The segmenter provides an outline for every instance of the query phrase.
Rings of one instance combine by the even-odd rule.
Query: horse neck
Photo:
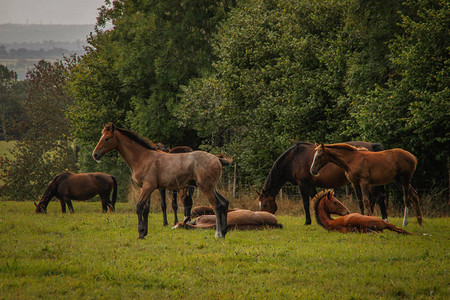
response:
[[[350,164],[355,157],[354,152],[356,151],[341,150],[337,149],[333,149],[334,153],[330,155],[332,157],[330,161],[332,162],[343,169],[347,172],[348,172]]]
[[[271,172],[274,170],[272,169],[269,174],[263,186],[263,190],[265,194],[273,196],[275,198],[278,194],[282,187],[288,180],[285,176],[285,174],[274,174],[278,172]]]
[[[334,219],[332,219],[330,214],[325,208],[324,202],[326,197],[323,197],[320,201],[318,206],[315,211],[316,219],[317,223],[323,227],[329,230],[333,226],[331,226]]]
[[[119,136],[118,141],[118,145],[117,149],[119,153],[130,168],[133,171],[139,168],[142,164],[141,156],[146,155],[147,158],[152,150],[146,149],[142,146],[136,143],[133,143],[129,138],[118,132],[116,132],[116,136]]]
[[[47,187],[40,201],[39,200],[39,205],[45,205],[46,208],[51,199],[55,196],[56,192],[56,181],[57,177],[52,180],[52,181]]]

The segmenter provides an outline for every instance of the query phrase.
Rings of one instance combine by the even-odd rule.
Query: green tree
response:
[[[419,186],[439,186],[447,189],[449,168],[450,117],[449,86],[449,53],[450,45],[449,30],[449,13],[447,1],[435,1],[405,1],[405,12],[401,14],[401,23],[402,33],[390,42],[391,60],[394,70],[386,86],[378,86],[370,92],[367,97],[362,97],[357,101],[358,105],[354,107],[352,113],[363,138],[381,141],[388,147],[402,147],[417,155],[419,161],[418,170],[415,177]]]
[[[18,142],[12,153],[12,159],[1,158],[1,168],[2,178],[5,184],[2,190],[8,198],[16,200],[34,200],[38,199],[51,179],[58,174],[64,171],[76,171],[76,154],[73,144],[69,138],[70,124],[65,116],[65,111],[72,100],[64,91],[64,86],[70,61],[66,64],[61,62],[52,64],[45,61],[41,61],[27,74],[28,94],[24,108],[26,113],[29,124],[28,131],[24,139]]]
[[[215,72],[198,80],[194,80],[184,89],[183,100],[177,112],[183,123],[194,127],[205,140],[233,155],[246,175],[260,181],[264,178],[274,159],[295,140],[323,141],[340,136],[343,115],[346,111],[346,107],[342,107],[338,101],[345,91],[343,84],[345,73],[344,57],[338,53],[344,17],[348,1],[296,1],[258,1],[246,2],[233,11],[221,27],[215,39],[214,49],[218,59],[214,64]]]

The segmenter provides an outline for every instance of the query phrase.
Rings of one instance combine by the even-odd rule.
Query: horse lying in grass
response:
[[[260,211],[252,211],[244,209],[228,209],[227,229],[248,230],[253,230],[269,228],[283,228],[282,224],[278,223],[276,216],[268,212]],[[210,214],[212,209],[207,207],[201,207],[201,209],[194,208],[192,212],[201,213],[206,213],[196,218],[192,222],[183,223],[179,222],[172,228],[199,229],[215,229],[216,217],[214,214]]]
[[[108,207],[111,212],[115,210],[115,204],[117,196],[117,182],[115,177],[108,174],[99,172],[75,174],[69,172],[65,172],[56,176],[47,187],[41,199],[38,204],[34,203],[36,208],[35,213],[45,213],[49,202],[54,197],[58,198],[60,202],[62,210],[62,213],[66,213],[66,203],[70,212],[73,213],[74,211],[71,200],[88,200],[99,194],[102,204],[102,211],[107,213]],[[112,192],[112,201],[110,202],[111,190]]]
[[[350,213],[348,209],[337,199],[334,197],[334,193],[329,190],[327,191],[322,191],[315,196],[314,201],[315,215],[317,223],[329,231],[336,231],[344,233],[353,232],[365,233],[372,232],[380,232],[386,229],[403,234],[415,234],[402,229],[379,218],[374,216],[368,216],[357,213]],[[333,214],[340,215],[341,217],[334,219],[330,216]]]

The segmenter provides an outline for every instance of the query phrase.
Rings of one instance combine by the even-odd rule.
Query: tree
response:
[[[64,93],[64,86],[70,62],[57,62],[53,64],[42,60],[27,74],[28,94],[24,108],[29,122],[29,129],[24,139],[18,142],[12,153],[13,159],[1,158],[1,168],[2,178],[5,184],[2,190],[7,197],[16,200],[36,200],[43,192],[45,187],[52,178],[63,171],[76,171],[76,152],[70,137],[70,125],[65,115],[67,107],[73,100]]]

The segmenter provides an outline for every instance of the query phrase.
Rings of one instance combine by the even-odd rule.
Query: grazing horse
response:
[[[45,213],[49,202],[54,197],[58,198],[60,202],[62,210],[62,213],[66,213],[66,203],[70,212],[73,213],[74,211],[71,200],[88,200],[99,194],[102,204],[102,211],[107,212],[109,206],[109,211],[114,211],[117,194],[117,182],[115,177],[108,174],[98,172],[92,173],[88,173],[74,174],[67,171],[56,176],[47,187],[41,199],[38,204],[34,203],[36,207],[35,213]],[[110,202],[111,189],[113,191],[112,196],[112,202]]]
[[[289,182],[300,187],[306,219],[305,225],[311,225],[311,220],[309,207],[310,203],[310,198],[317,194],[316,187],[329,188],[339,188],[349,183],[344,170],[333,164],[328,164],[323,168],[318,176],[312,176],[310,172],[310,168],[313,161],[315,149],[315,145],[307,142],[300,142],[287,150],[276,160],[264,182],[263,188],[257,199],[259,203],[259,209],[270,212],[274,214],[277,210],[276,197],[283,185],[287,182]],[[387,219],[387,215],[384,197],[384,187],[373,187],[372,192],[380,207],[381,214],[383,219]],[[378,151],[383,150],[382,144],[353,141],[347,143],[350,144],[365,147],[372,151]],[[360,201],[360,208],[362,213],[364,213],[364,206]]]
[[[349,213],[349,211],[339,200],[335,198],[333,192],[329,191],[323,191],[318,193],[314,199],[315,216],[318,224],[330,231],[336,231],[344,233],[353,232],[365,233],[372,232],[379,232],[385,229],[404,234],[414,234],[397,227],[377,217],[362,215],[358,213]],[[333,220],[330,214],[336,214],[342,216]]]
[[[419,225],[422,225],[423,218],[420,207],[417,193],[410,184],[411,179],[416,168],[417,160],[414,155],[402,149],[393,149],[376,152],[371,152],[364,148],[359,148],[346,144],[341,143],[326,145],[322,144],[317,146],[313,163],[310,170],[313,175],[317,175],[320,169],[328,163],[331,162],[345,170],[345,174],[350,181],[358,197],[358,199],[368,206],[369,185],[384,185],[395,180],[401,185],[403,192],[403,196],[405,211],[404,213],[403,226],[406,226],[408,222],[407,217],[408,212],[407,205],[412,201],[416,211]]]
[[[268,212],[260,211],[253,211],[242,209],[228,210],[228,218],[227,229],[250,230],[270,228],[283,228],[282,224],[278,223],[276,216]],[[214,215],[205,214],[196,218],[192,221],[187,223],[178,223],[172,228],[201,229],[213,229],[216,225],[216,216]]]
[[[151,142],[126,129],[120,128],[111,123],[104,126],[101,137],[92,154],[94,159],[99,161],[103,155],[116,149],[131,169],[133,180],[141,189],[136,209],[138,220],[139,239],[143,239],[148,234],[148,217],[150,206],[150,197],[155,189],[179,190],[194,184],[202,191],[214,209],[217,217],[215,238],[225,237],[227,230],[227,217],[228,201],[215,189],[222,174],[222,164],[220,159],[216,156],[203,151],[196,151],[185,153],[170,154],[157,150],[156,146]]]
[[[182,222],[187,222],[190,218],[192,205],[193,203],[192,196],[194,192],[194,186],[190,186],[181,190],[181,200],[183,204],[184,208],[184,221]],[[158,150],[169,153],[186,153],[194,151],[193,149],[187,146],[178,146],[173,148],[169,150],[164,144],[158,143],[157,142],[156,146]],[[161,203],[161,207],[163,215],[163,225],[166,226],[168,225],[166,209],[167,209],[166,200],[166,189],[160,189]],[[172,207],[174,214],[174,225],[178,223],[177,211],[178,209],[178,203],[177,201],[178,191],[169,191],[172,195]]]

